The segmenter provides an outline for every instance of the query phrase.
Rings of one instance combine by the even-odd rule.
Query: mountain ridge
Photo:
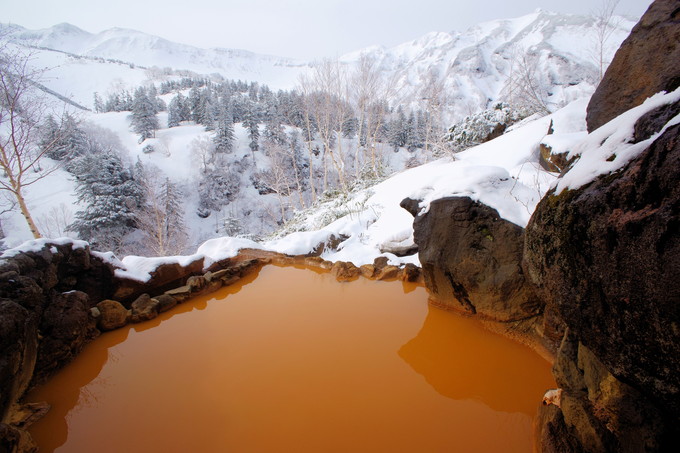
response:
[[[595,91],[597,71],[591,53],[593,42],[592,29],[596,19],[590,16],[549,12],[540,9],[522,16],[479,23],[463,31],[434,31],[392,47],[374,45],[341,55],[337,60],[349,67],[354,66],[363,55],[373,59],[405,103],[415,103],[425,97],[418,89],[430,79],[437,79],[447,94],[449,103],[458,104],[448,112],[452,120],[488,107],[499,98],[519,55],[530,55],[536,62],[543,84],[548,85],[549,103],[557,107]],[[142,66],[188,70],[200,74],[219,74],[225,77],[265,83],[276,89],[289,89],[295,87],[300,75],[311,72],[314,62],[278,56],[259,54],[245,50],[220,47],[202,48],[172,41],[136,30],[116,27],[96,33],[90,33],[72,24],[62,23],[46,29],[32,30],[16,25],[0,25],[0,30],[10,35],[15,42],[85,56],[118,60]],[[606,53],[608,58],[628,34],[634,22],[628,18],[617,16]]]

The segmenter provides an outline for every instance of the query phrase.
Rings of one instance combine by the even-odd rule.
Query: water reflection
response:
[[[537,402],[545,389],[552,385],[553,381],[545,361],[524,346],[507,340],[500,336],[486,331],[474,320],[430,306],[421,329],[415,337],[399,349],[398,354],[440,394],[455,400],[477,399],[496,411],[511,412],[521,412],[531,416],[535,415]]]
[[[151,321],[104,335],[46,387],[29,396],[34,400],[48,400],[56,409],[31,430],[45,452],[62,445],[63,451],[240,451],[352,452],[407,451],[525,452],[530,450],[532,406],[546,386],[542,383],[532,390],[520,388],[536,384],[531,377],[514,384],[513,367],[532,370],[526,374],[549,377],[549,365],[521,358],[532,353],[483,330],[474,321],[428,307],[425,289],[408,283],[359,280],[339,285],[329,273],[270,266],[263,268],[259,285],[250,285],[257,275],[250,275],[239,284],[193,302],[187,302]],[[191,310],[193,315],[168,321]]]
[[[131,331],[139,333],[149,330],[176,316],[196,310],[201,310],[205,308],[209,299],[222,300],[241,291],[243,287],[255,281],[259,272],[257,269],[234,284],[208,296],[194,299],[179,305],[152,320],[104,333],[95,341],[86,347],[84,351],[71,363],[51,379],[48,386],[40,387],[27,394],[26,401],[47,401],[52,407],[46,416],[31,427],[31,433],[39,445],[41,452],[50,452],[66,443],[69,431],[67,419],[86,409],[99,407],[100,400],[112,384],[107,376],[101,373],[106,365],[116,363],[119,358],[119,353],[115,352],[115,347],[127,340]],[[58,393],[50,389],[59,389]]]
[[[41,452],[50,451],[64,444],[68,435],[67,415],[89,407],[97,406],[99,395],[106,385],[106,378],[100,376],[101,370],[109,360],[115,360],[115,354],[109,354],[109,349],[125,340],[128,336],[130,328],[124,328],[103,335],[85,349],[82,355],[88,358],[84,360],[77,359],[68,366],[69,373],[61,372],[52,378],[49,384],[61,390],[57,394],[50,393],[49,398],[44,398],[41,389],[31,392],[27,399],[31,401],[38,401],[46,399],[52,407],[46,417],[35,424],[31,429],[33,435],[41,446]],[[48,428],[48,441],[42,441],[41,433]]]

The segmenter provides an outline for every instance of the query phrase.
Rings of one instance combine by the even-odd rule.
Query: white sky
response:
[[[282,0],[45,0],[0,0],[0,22],[18,24],[30,29],[46,28],[61,22],[67,22],[94,33],[113,27],[131,28],[178,42],[201,47],[220,47],[244,49],[259,53],[307,59],[337,56],[372,45],[394,46],[432,31],[462,31],[477,23],[495,19],[516,17],[530,13],[537,9],[569,13],[588,14],[603,0]],[[639,17],[647,8],[652,0],[620,0],[616,12]]]

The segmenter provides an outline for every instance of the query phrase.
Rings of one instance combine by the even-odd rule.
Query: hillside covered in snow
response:
[[[376,46],[358,50],[338,58],[344,64],[352,68],[363,57],[375,60],[385,78],[392,82],[392,97],[414,103],[424,100],[447,107],[452,121],[488,107],[500,97],[508,79],[517,73],[526,62],[529,70],[539,74],[547,105],[560,106],[591,93],[598,81],[598,43],[595,17],[537,11],[525,16],[482,23],[464,31],[434,32],[391,48]],[[202,49],[170,41],[134,30],[115,28],[92,34],[69,24],[59,24],[45,30],[29,30],[17,25],[0,25],[0,30],[15,42],[38,48],[37,60],[46,67],[53,68],[48,74],[46,86],[92,109],[92,92],[104,94],[122,84],[132,87],[145,80],[153,82],[173,71],[189,71],[202,75],[218,74],[229,79],[260,82],[276,89],[292,89],[298,81],[298,75],[308,73],[315,63],[258,54],[238,49]],[[604,47],[605,61],[609,60],[636,21],[631,18],[616,17]],[[86,85],[72,82],[77,75]],[[114,67],[115,63],[122,63],[127,69]]]
[[[582,111],[598,80],[594,18],[537,11],[524,17],[482,23],[463,32],[434,33],[392,48],[371,47],[348,54],[336,61],[304,62],[228,49],[199,49],[131,30],[113,29],[94,34],[65,23],[43,30],[28,30],[16,25],[0,26],[10,45],[27,52],[31,66],[43,72],[37,87],[56,116],[65,110],[77,125],[73,150],[46,156],[41,167],[54,170],[25,191],[29,206],[46,236],[68,235],[92,241],[93,212],[86,228],[81,219],[97,202],[83,181],[114,178],[113,174],[91,176],[105,158],[118,169],[114,177],[139,185],[114,204],[102,208],[102,214],[135,205],[121,223],[139,224],[140,206],[160,196],[160,188],[175,193],[180,206],[173,208],[184,223],[182,246],[173,253],[192,251],[207,239],[223,236],[242,236],[260,241],[292,232],[307,245],[331,234],[352,238],[343,248],[349,254],[350,243],[371,249],[370,256],[409,245],[408,213],[398,208],[398,200],[418,192],[427,200],[456,193],[476,194],[512,222],[523,225],[553,176],[539,167],[539,145],[548,132],[551,118],[572,141],[585,129]],[[502,129],[526,117],[498,139],[462,153],[448,141],[447,128],[465,118],[496,118],[501,107],[513,118]],[[1,217],[5,248],[15,246],[32,237],[19,211],[8,210]],[[634,23],[618,17],[601,49],[607,61]],[[152,99],[152,128],[140,133],[133,105],[146,96]],[[167,254],[169,250],[138,249],[142,233],[132,228],[117,253]],[[342,217],[349,226],[325,228]],[[358,222],[374,233],[357,234]],[[293,251],[284,239],[274,248]],[[527,103],[526,82],[536,95]],[[330,74],[339,82],[335,85],[322,82]],[[305,240],[299,231],[317,231]],[[370,187],[391,175],[397,175],[374,188]],[[558,113],[568,103],[567,113]],[[340,250],[337,259],[347,259]]]

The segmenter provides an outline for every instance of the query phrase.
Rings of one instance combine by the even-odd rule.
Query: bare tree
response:
[[[73,211],[64,203],[60,203],[60,206],[53,206],[49,211],[38,218],[37,221],[41,229],[48,237],[55,238],[66,236],[68,226],[73,223]]]
[[[184,224],[180,202],[181,194],[177,188],[166,178],[159,177],[160,172],[156,170],[147,171],[142,176],[142,183],[145,194],[146,203],[139,209],[137,215],[139,228],[143,234],[144,244],[149,252],[157,256],[163,256],[180,254],[187,248],[188,238]]]
[[[540,76],[539,65],[540,55],[536,52],[531,52],[519,46],[512,46],[510,53],[510,70],[508,78],[500,94],[500,98],[516,108],[524,110],[528,114],[538,113],[545,114],[549,114],[550,110],[548,106],[548,91]]]
[[[297,176],[292,156],[289,149],[276,143],[265,142],[265,151],[269,158],[270,162],[270,168],[265,170],[260,171],[257,175],[267,187],[269,187],[276,195],[279,205],[279,212],[280,216],[272,216],[278,224],[283,224],[287,219],[287,213],[292,207],[290,199]]]
[[[347,101],[348,97],[347,73],[338,61],[324,60],[320,63],[316,64],[311,74],[300,78],[299,89],[304,94],[306,115],[313,121],[323,144],[324,180],[324,190],[328,189],[328,169],[327,164],[329,159],[337,175],[342,191],[347,192],[346,162],[343,148],[341,128],[344,123],[351,115],[351,110]]]
[[[593,52],[595,61],[598,68],[598,81],[602,80],[605,71],[609,63],[606,57],[608,53],[607,43],[612,34],[620,22],[614,15],[615,10],[620,0],[602,0],[598,8],[593,13],[595,20],[595,39]]]
[[[432,69],[427,74],[420,92],[421,99],[425,101],[425,112],[426,116],[425,135],[425,152],[432,151],[438,151],[441,146],[445,130],[442,124],[442,112],[443,108],[448,102],[443,78],[441,78],[436,70]]]
[[[38,147],[39,126],[46,114],[47,107],[44,95],[37,89],[36,84],[43,72],[39,70],[32,69],[30,64],[32,57],[30,52],[6,42],[0,45],[0,167],[4,174],[0,181],[0,190],[10,194],[14,198],[34,237],[39,239],[41,235],[28,208],[25,198],[25,189],[50,174],[55,168],[44,169],[39,164],[40,160],[57,142],[58,136],[50,143],[44,143]]]
[[[209,165],[213,160],[215,149],[215,145],[209,137],[205,136],[199,136],[191,141],[190,145],[192,156],[196,158],[200,162],[201,168],[201,173],[206,173]]]
[[[378,171],[381,145],[379,144],[378,137],[383,127],[386,115],[389,109],[387,101],[393,94],[393,90],[396,85],[393,81],[387,81],[374,58],[362,54],[349,82],[352,88],[351,99],[358,116],[357,120],[358,126],[358,144],[355,155],[355,178],[360,178],[360,151],[370,159],[371,170],[374,176],[378,176]]]
[[[314,157],[317,153],[314,143],[315,128],[316,128],[312,114],[311,102],[310,97],[313,93],[313,87],[309,78],[303,75],[299,79],[297,89],[301,95],[302,102],[300,106],[302,111],[303,123],[303,140],[307,147],[309,161],[308,172],[308,178],[310,185],[311,201],[313,204],[316,200],[316,187],[314,179],[315,172],[314,163]]]

